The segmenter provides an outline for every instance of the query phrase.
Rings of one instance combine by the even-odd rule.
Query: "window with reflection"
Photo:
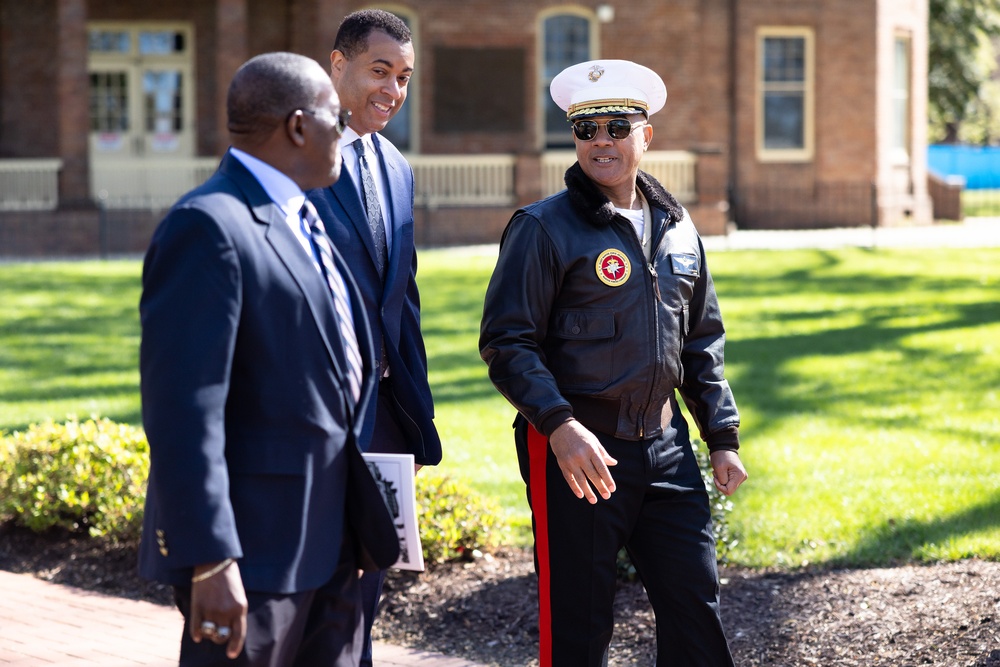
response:
[[[807,159],[811,157],[812,137],[812,50],[811,33],[804,29],[800,30],[786,28],[774,33],[763,29],[758,40],[759,54],[759,81],[760,101],[758,109],[758,145],[761,156],[766,159]]]
[[[88,34],[88,47],[90,52],[95,53],[131,53],[131,35],[129,31],[121,30],[91,29]]]
[[[123,132],[129,130],[128,101],[128,81],[126,72],[91,72],[90,77],[90,87],[89,104],[91,124],[91,130],[95,132]]]
[[[592,19],[576,14],[554,14],[543,19],[542,26],[542,57],[539,95],[543,108],[545,147],[570,147],[574,145],[565,112],[552,101],[549,91],[549,86],[553,78],[566,67],[592,59]]]
[[[185,37],[183,32],[172,30],[161,30],[153,31],[145,30],[139,32],[138,39],[139,53],[145,55],[169,55],[181,53],[185,50]]]
[[[414,80],[412,77],[407,86],[407,97],[404,103],[380,133],[391,141],[400,151],[412,151],[415,147],[412,138],[413,131],[412,126],[414,117],[413,110],[416,98],[414,87]],[[414,30],[414,21],[408,16],[401,14],[397,11],[393,11],[410,29],[412,34]],[[420,62],[415,62],[415,69],[419,68]],[[411,38],[416,41],[416,35]],[[416,47],[414,42],[414,51]]]
[[[147,131],[160,133],[175,132],[181,132],[183,124],[182,76],[180,72],[171,70],[147,71],[143,73],[143,92]]]

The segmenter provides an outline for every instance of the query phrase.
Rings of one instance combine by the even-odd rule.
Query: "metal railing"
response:
[[[648,173],[658,181],[682,203],[688,203],[697,199],[695,172],[697,158],[696,154],[685,151],[648,151],[643,157],[640,163],[640,169]],[[549,151],[542,156],[542,177],[543,195],[547,196],[564,189],[564,173],[577,159],[575,151]]]
[[[0,211],[54,210],[58,204],[58,173],[62,166],[62,160],[55,158],[49,159],[0,159]]]
[[[104,209],[134,209],[155,210],[169,207],[183,194],[206,181],[218,168],[219,158],[164,159],[155,160],[135,158],[131,159],[91,161],[91,195]]]
[[[414,172],[416,204],[429,207],[464,206],[511,206],[515,200],[515,156],[504,154],[488,155],[411,155],[407,158]]]

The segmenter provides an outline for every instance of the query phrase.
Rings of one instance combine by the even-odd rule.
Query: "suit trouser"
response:
[[[613,605],[617,584],[617,552],[625,546],[655,613],[657,629],[657,667],[731,667],[733,663],[719,614],[719,585],[708,495],[681,416],[676,413],[671,424],[659,438],[635,442],[595,433],[617,464],[609,469],[617,487],[609,500],[599,499],[595,506],[573,495],[545,438],[518,417],[515,433],[520,469],[528,488],[535,538],[535,561],[539,582],[539,667],[599,667],[606,664],[613,628]]]
[[[390,390],[391,376],[380,381],[377,400],[376,421],[371,444],[367,451],[382,453],[409,453],[404,432],[399,424],[395,405]],[[371,633],[375,618],[378,613],[382,591],[386,575],[385,569],[374,572],[366,572],[361,578],[361,593],[364,616],[364,643],[359,667],[370,667],[373,663]]]
[[[191,587],[175,587],[175,600],[185,619],[179,663],[180,667],[354,667],[359,664],[363,628],[357,568],[353,558],[342,559],[331,579],[319,589],[290,594],[276,594],[247,591],[248,606],[247,635],[244,649],[236,659],[230,660],[225,653],[225,647],[206,639],[196,644],[191,638],[189,630]],[[345,545],[343,553],[349,553],[350,547]]]

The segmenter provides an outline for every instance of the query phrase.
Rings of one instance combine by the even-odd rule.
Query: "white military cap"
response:
[[[557,105],[567,112],[567,118],[571,120],[590,116],[644,113],[647,117],[660,110],[665,104],[667,93],[663,80],[651,69],[630,61],[620,60],[593,60],[570,66],[558,74],[550,83],[550,94]]]

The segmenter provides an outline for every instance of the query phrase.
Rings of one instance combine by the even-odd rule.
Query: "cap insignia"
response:
[[[600,65],[593,65],[590,69],[588,75],[589,81],[596,83],[603,75],[605,71]]]

